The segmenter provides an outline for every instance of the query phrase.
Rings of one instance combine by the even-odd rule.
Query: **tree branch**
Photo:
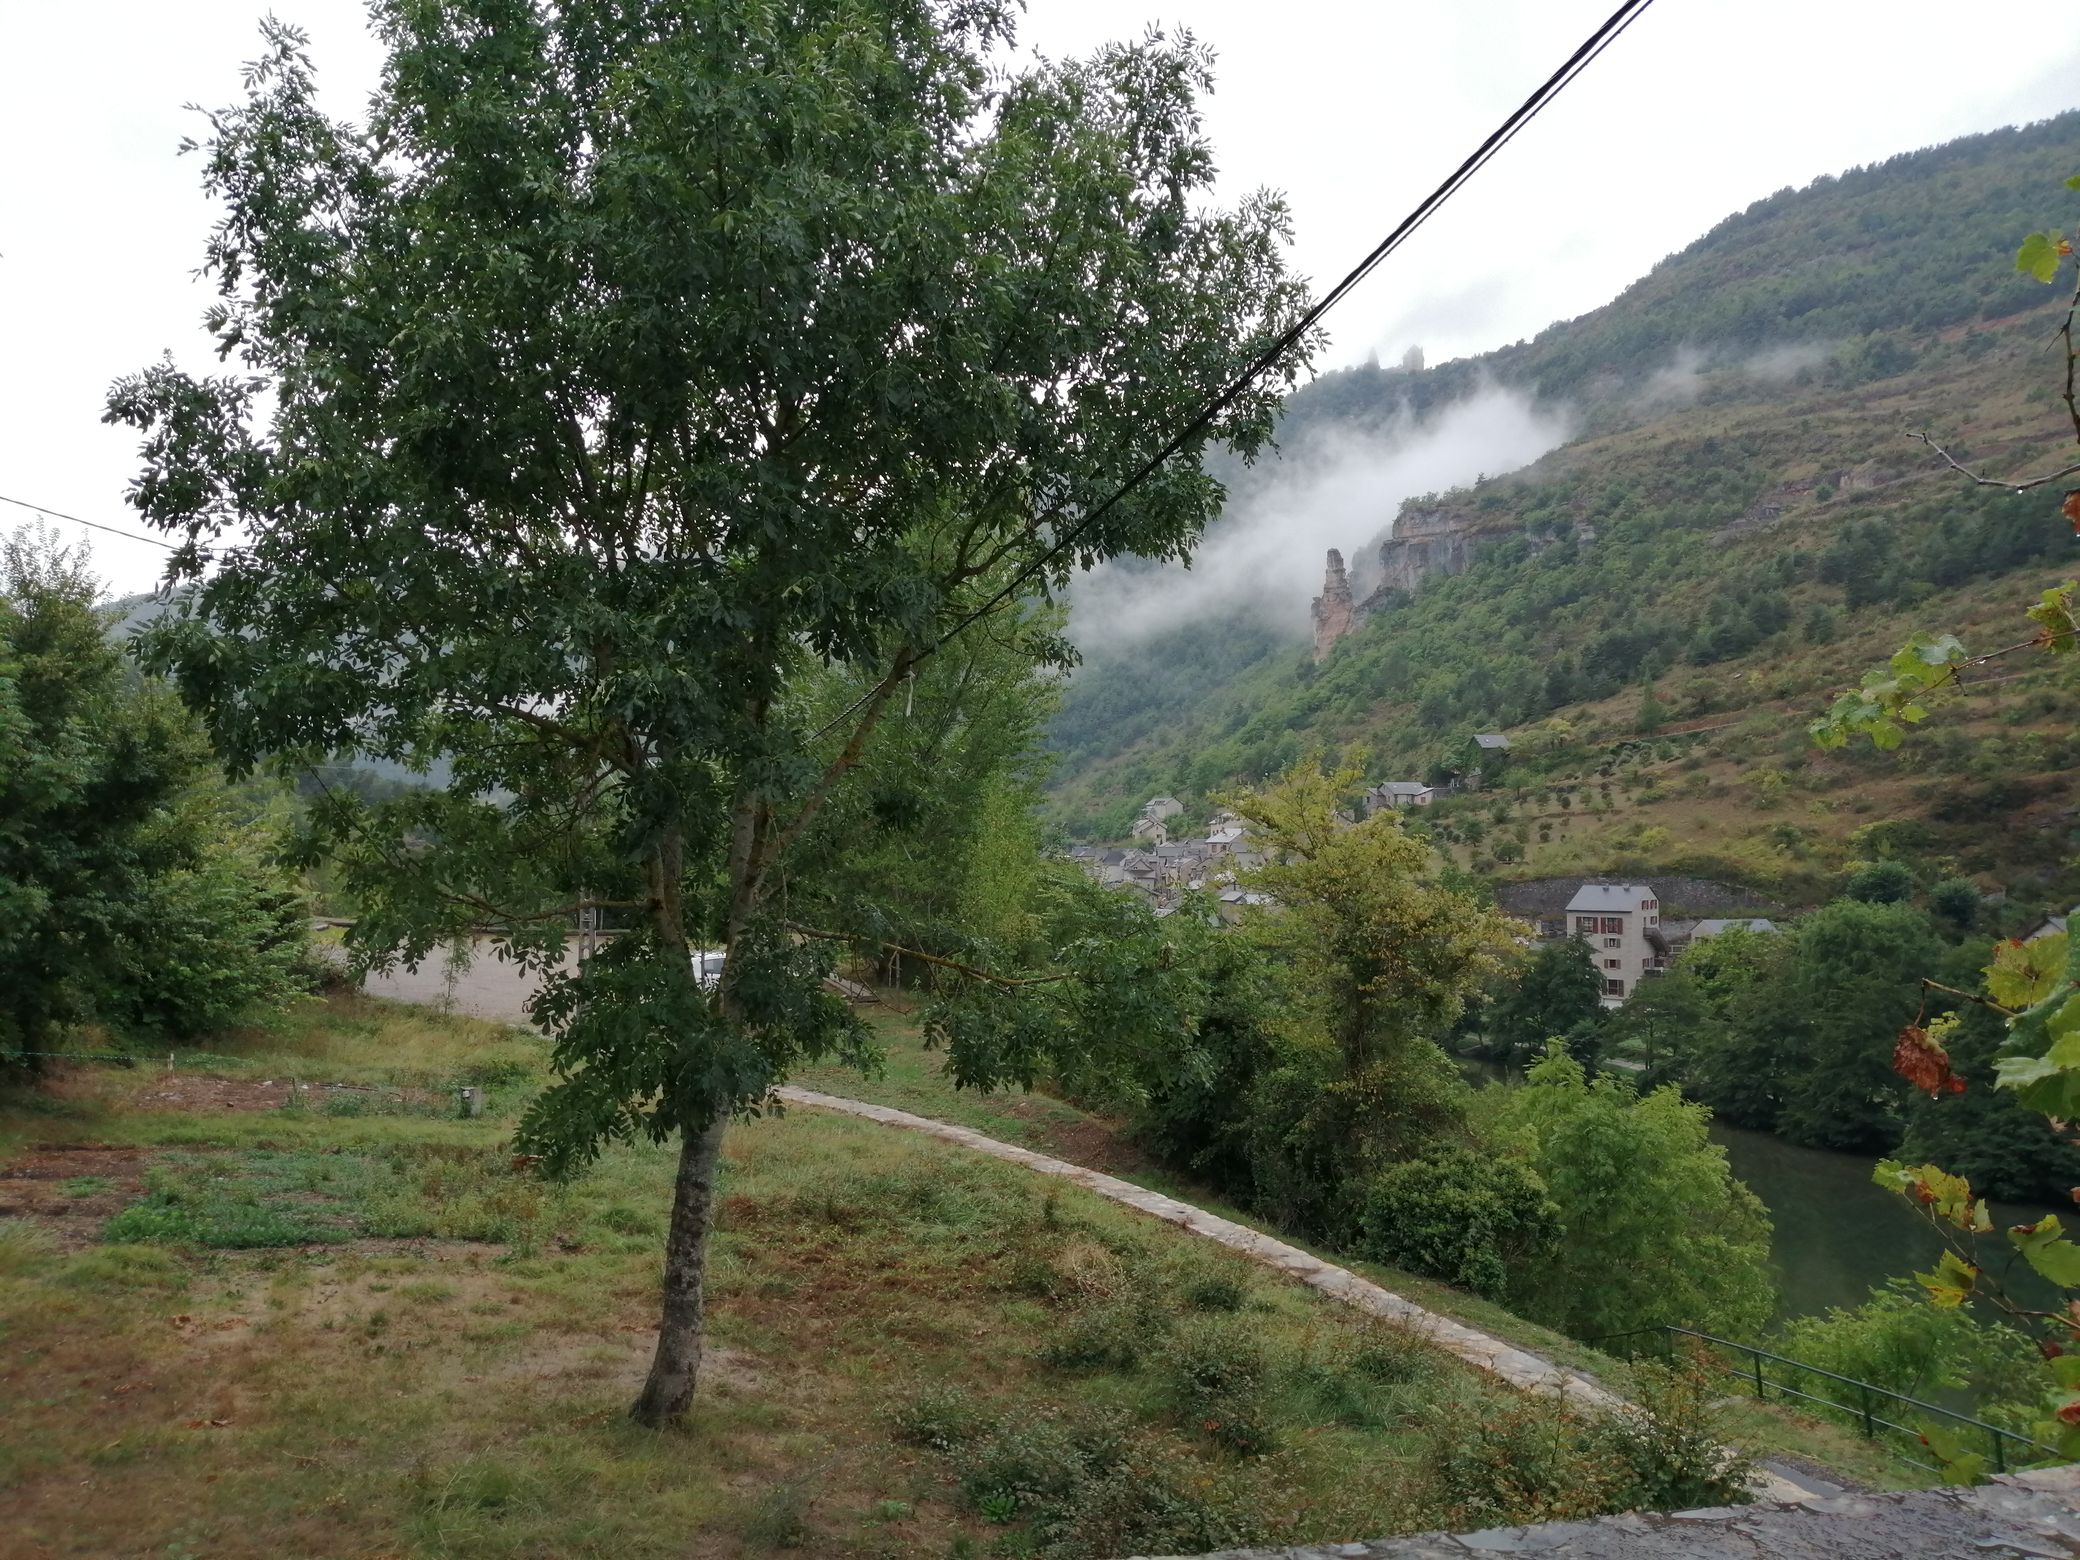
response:
[[[1921,983],[1924,989],[1938,992],[1983,1006],[2010,1017],[2015,1016],[2015,1010],[2006,1007],[1986,997],[1946,985],[1925,977]]]
[[[798,935],[816,940],[835,941],[849,944],[870,943],[877,947],[1005,989],[1015,989],[1060,983],[1073,978],[1067,973],[1028,977],[1003,976],[960,961],[883,939],[811,927],[791,921],[783,921],[782,925]]]
[[[1927,433],[1910,430],[1907,436],[1925,444],[1951,468],[1979,486],[2004,489],[2017,494],[2049,484],[2080,473],[2080,461],[2058,470],[2029,479],[2000,479],[1990,478],[1974,471],[1957,460]]]

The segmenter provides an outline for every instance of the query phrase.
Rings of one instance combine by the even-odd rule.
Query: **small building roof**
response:
[[[1176,807],[1181,809],[1182,805],[1176,798],[1166,795],[1162,795],[1150,799],[1143,807],[1152,808],[1162,806]]]
[[[1491,734],[1476,734],[1472,740],[1478,747],[1488,750],[1508,750],[1511,745],[1509,739],[1506,735],[1489,733]]]
[[[1238,824],[1225,827],[1215,831],[1208,836],[1207,844],[1232,844],[1244,838],[1244,829]]]
[[[1195,841],[1185,841],[1158,845],[1154,850],[1156,857],[1163,860],[1196,859],[1203,849],[1203,842]]]
[[[2068,931],[2070,918],[2076,912],[2068,911],[2067,913],[2049,916],[2022,940],[2032,941],[2038,938]]]
[[[1386,781],[1372,788],[1374,793],[1385,796],[1417,796],[1432,791],[1432,787],[1417,781]]]
[[[1690,934],[1693,939],[1711,937],[1730,930],[1743,930],[1761,933],[1773,933],[1779,930],[1772,920],[1765,918],[1710,918],[1697,921]]]
[[[1582,912],[1622,913],[1641,910],[1643,901],[1653,901],[1656,896],[1649,886],[1641,884],[1589,883],[1583,885],[1570,900],[1566,908],[1569,913]]]

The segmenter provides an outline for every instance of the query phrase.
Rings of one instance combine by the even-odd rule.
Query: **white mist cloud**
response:
[[[1362,597],[1376,542],[1389,530],[1402,500],[1521,468],[1566,441],[1569,418],[1517,391],[1492,386],[1419,420],[1407,414],[1370,433],[1334,431],[1267,458],[1234,496],[1190,565],[1145,569],[1107,565],[1080,578],[1071,591],[1070,635],[1087,656],[1099,657],[1193,619],[1248,614],[1296,635],[1307,631],[1309,601],[1321,591],[1326,550],[1340,548]]]
[[[1745,357],[1730,357],[1721,352],[1707,352],[1689,344],[1678,348],[1670,359],[1647,377],[1634,399],[1643,406],[1652,407],[1689,405],[1705,390],[1709,375],[1751,379],[1774,384],[1788,381],[1804,370],[1818,368],[1833,356],[1834,346],[1824,343],[1785,343],[1763,348]]]

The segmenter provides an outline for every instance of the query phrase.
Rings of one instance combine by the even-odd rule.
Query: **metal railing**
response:
[[[1588,1341],[1595,1347],[1646,1337],[1659,1338],[1664,1357],[1674,1357],[1678,1339],[1689,1339],[1718,1362],[1723,1373],[1750,1386],[1760,1401],[1794,1399],[1836,1412],[1855,1424],[1865,1438],[1875,1440],[1881,1431],[1903,1437],[1919,1450],[1928,1446],[1924,1429],[1883,1416],[1879,1406],[1900,1405],[1915,1414],[1935,1417],[1984,1437],[1988,1460],[1996,1473],[2006,1473],[2012,1461],[2021,1467],[2048,1459],[2064,1461],[2058,1451],[2025,1435],[1962,1413],[1751,1345],[1683,1327],[1667,1325],[1612,1334]],[[1853,1402],[1804,1389],[1802,1380],[1808,1378],[1835,1383],[1853,1393]],[[1933,1472],[1946,1471],[1942,1465],[1895,1448],[1901,1460]],[[1796,1374],[1788,1378],[1771,1374],[1771,1365]],[[1629,1358],[1638,1351],[1625,1348]]]

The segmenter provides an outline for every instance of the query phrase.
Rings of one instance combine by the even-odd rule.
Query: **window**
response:
[[[1616,916],[1602,917],[1602,932],[1608,934],[1621,934],[1624,930],[1624,922],[1622,917]]]
[[[1623,997],[1625,993],[1625,983],[1619,979],[1605,979],[1605,993],[1610,996]]]
[[[1658,916],[1650,914],[1645,917],[1646,924],[1651,926],[1658,924]]]
[[[1576,921],[1576,933],[1595,934],[1598,930],[1598,918],[1593,916],[1577,916]]]
[[[1617,959],[1606,959],[1604,962],[1606,969],[1615,970],[1621,968],[1621,962]]]
[[[1608,948],[1617,948],[1621,946],[1621,939],[1614,937],[1607,937],[1604,942],[1604,946]]]

